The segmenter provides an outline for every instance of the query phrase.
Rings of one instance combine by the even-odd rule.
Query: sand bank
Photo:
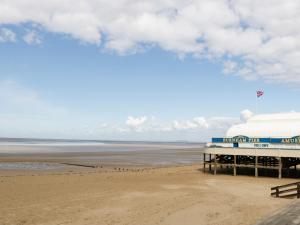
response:
[[[269,190],[271,186],[278,185],[292,181],[287,179],[282,180],[271,178],[258,178],[243,176],[218,175],[204,174],[199,170],[201,166],[186,166],[150,169],[134,169],[127,171],[102,168],[90,170],[70,172],[62,172],[54,174],[46,174],[0,177],[0,220],[3,225],[29,224],[58,225],[68,224],[83,225],[87,224],[112,225],[152,225],[156,224],[167,225],[219,225],[223,224],[234,225],[253,224],[258,220],[290,202],[291,200],[271,198]]]

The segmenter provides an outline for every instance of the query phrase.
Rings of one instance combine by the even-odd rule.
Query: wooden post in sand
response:
[[[217,173],[217,156],[218,155],[214,154],[214,175],[218,174]]]
[[[258,177],[258,166],[257,168],[258,164],[258,156],[255,156],[255,177]]]
[[[236,155],[234,155],[234,163],[233,168],[234,176],[238,175],[237,174],[236,167]]]
[[[282,159],[283,158],[279,157],[279,161],[278,172],[278,178],[281,179],[282,177]]]
[[[203,173],[205,173],[206,166],[206,162],[205,164],[206,160],[206,155],[207,154],[203,153]]]
[[[209,171],[211,171],[211,160],[212,158],[210,153],[209,156],[209,163],[210,161],[209,167]]]

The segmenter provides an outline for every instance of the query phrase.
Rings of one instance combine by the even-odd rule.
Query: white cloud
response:
[[[205,131],[218,129],[222,130],[227,129],[234,124],[238,123],[241,121],[239,119],[230,117],[207,117],[209,118],[201,117],[196,117],[191,120],[181,121],[173,121],[173,128],[176,130],[207,130]]]
[[[193,129],[198,127],[196,123],[189,121],[180,122],[175,120],[174,122],[173,120],[173,128],[177,130],[184,130]]]
[[[129,116],[126,121],[126,125],[130,126],[128,127],[136,128],[141,126],[146,123],[146,121],[149,119],[145,116],[139,117],[135,117]]]
[[[143,133],[167,133],[172,136],[172,132],[174,134],[177,132],[196,132],[200,133],[204,132],[211,134],[215,131],[226,133],[225,132],[228,128],[234,124],[240,123],[242,121],[238,118],[228,117],[195,117],[189,120],[177,121],[179,120],[170,121],[166,121],[162,122],[153,117],[142,116],[140,117],[135,117],[129,116],[124,124],[127,126],[114,126],[114,130],[118,132],[125,133],[130,133],[134,132]]]
[[[184,130],[200,128],[200,129],[204,128],[208,128],[210,126],[207,121],[204,117],[196,117],[191,120],[183,121],[180,122],[175,120],[174,122],[173,120],[173,128],[177,130]]]
[[[32,23],[42,26],[46,31],[60,33],[67,35],[85,42],[98,45],[103,44],[104,49],[112,50],[122,54],[138,52],[150,46],[158,46],[164,50],[173,52],[182,57],[186,54],[191,54],[201,58],[206,57],[212,59],[216,58],[224,61],[224,73],[233,73],[250,80],[260,78],[270,81],[300,83],[300,66],[299,62],[300,54],[300,1],[296,0],[283,1],[279,0],[193,0],[186,1],[172,0],[123,0],[117,1],[97,0],[80,0],[76,1],[66,0],[42,2],[38,0],[10,0],[1,2],[0,9],[0,24],[13,24],[18,25]]]
[[[242,111],[241,110],[240,118],[242,122],[245,122],[253,116],[253,114],[250,110],[246,109]]]
[[[23,39],[26,43],[31,45],[32,44],[40,44],[42,43],[42,39],[38,34],[36,31],[32,30],[28,31],[27,32],[23,37]]]
[[[16,35],[12,30],[5,28],[0,28],[0,43],[3,42],[15,42],[16,40]]]
[[[140,117],[135,117],[134,121],[135,126],[128,126],[127,122],[123,125],[111,125],[112,131],[115,137],[133,140],[177,140],[208,141],[213,136],[224,136],[229,127],[233,125],[238,124],[242,122],[239,118],[231,117],[195,117],[191,119],[187,120],[161,121],[153,117],[142,116]],[[148,118],[147,121],[141,122],[145,119],[140,118]],[[133,121],[131,118],[130,121]]]
[[[227,60],[229,61],[225,61],[223,64],[223,73],[225,74],[229,74],[236,73],[237,69],[237,63],[233,61]]]
[[[195,117],[193,120],[194,123],[197,124],[198,127],[204,128],[208,128],[210,126],[206,119],[203,117]]]

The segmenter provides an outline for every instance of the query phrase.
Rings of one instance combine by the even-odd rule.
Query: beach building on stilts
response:
[[[226,168],[232,171],[234,176],[238,174],[240,168],[253,168],[255,176],[259,176],[260,171],[270,169],[274,173],[278,173],[278,177],[281,178],[285,174],[289,175],[289,173],[297,171],[297,165],[300,164],[300,113],[291,112],[289,113],[267,114],[253,116],[244,123],[242,124],[232,126],[227,132],[226,137],[216,137],[212,138],[211,142],[207,144],[204,153],[204,172],[208,169],[217,174],[218,170],[222,168]]]

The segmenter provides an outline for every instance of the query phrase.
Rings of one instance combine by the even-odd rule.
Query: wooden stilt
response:
[[[205,164],[206,160],[206,155],[207,154],[203,153],[203,173],[205,173],[206,166],[206,162]]]
[[[212,158],[210,153],[209,156],[209,160],[210,162],[209,167],[209,171],[211,171],[211,160]]]
[[[214,158],[214,175],[218,174],[217,173],[217,156],[215,153]]]
[[[258,177],[258,166],[257,168],[258,164],[258,156],[255,156],[255,177]]]
[[[282,159],[283,158],[279,157],[279,161],[278,172],[278,178],[281,179],[282,177]]]
[[[236,157],[238,156],[234,155],[234,166],[233,167],[234,173],[233,173],[235,177],[237,175],[236,166]]]
[[[202,153],[203,155],[203,173],[207,173],[208,169],[212,169],[210,173],[215,175],[221,172],[228,172],[233,174],[233,176],[237,176],[237,173],[247,173],[248,171],[254,175],[255,177],[267,175],[274,177],[274,172],[276,175],[276,171],[278,171],[278,179],[286,176],[293,172],[293,168],[296,164],[300,163],[300,158],[295,158],[291,157],[289,158],[285,157],[281,157],[256,155],[232,155],[235,154],[240,154],[237,152],[233,152],[229,155],[223,155],[223,153],[215,152],[214,151],[210,152],[207,151]],[[255,173],[253,174],[253,168]],[[210,158],[210,161],[207,159]],[[300,175],[299,169],[298,172]]]

